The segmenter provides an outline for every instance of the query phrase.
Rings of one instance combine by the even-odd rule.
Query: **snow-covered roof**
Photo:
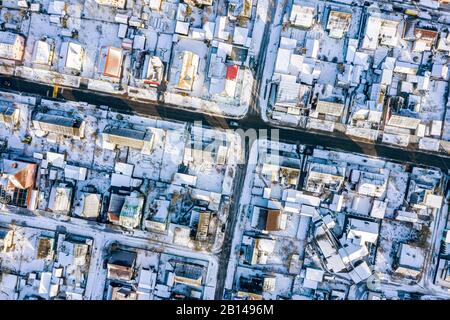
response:
[[[65,55],[66,53],[65,60],[65,67],[79,71],[81,71],[84,53],[84,49],[83,48],[80,44],[72,42],[66,42],[62,44],[62,48],[66,48]]]
[[[289,20],[293,25],[305,28],[310,28],[314,22],[315,8],[311,6],[303,6],[295,4],[292,7],[291,14],[290,12]]]
[[[373,203],[373,204],[370,215],[375,218],[382,219],[383,219],[386,212],[387,206],[387,202],[375,199]]]
[[[419,248],[405,243],[401,243],[399,249],[398,258],[398,262],[399,266],[404,268],[416,270],[420,271],[423,267],[424,263],[424,256],[422,250]]]
[[[246,28],[236,26],[234,30],[233,39],[233,43],[239,45],[245,45],[247,41],[248,31],[248,29]]]
[[[369,267],[367,263],[367,262],[364,261],[356,267],[351,271],[350,270],[349,274],[352,280],[355,284],[357,284],[367,279],[371,276],[372,272]]]
[[[51,64],[51,60],[53,53],[53,46],[49,43],[45,41],[40,40],[35,42],[35,45],[33,55],[33,63],[47,65]]]
[[[379,230],[379,226],[377,223],[369,221],[353,218],[348,219],[348,232],[347,239],[359,239],[361,244],[368,243],[376,243],[378,238]]]
[[[53,211],[65,214],[69,213],[71,206],[72,188],[61,185],[62,186],[54,186],[51,190],[48,207]]]
[[[442,207],[443,201],[443,197],[439,195],[436,195],[431,193],[427,193],[425,197],[425,205],[431,208],[436,209],[441,209]]]
[[[87,170],[86,168],[69,165],[66,165],[64,169],[64,174],[66,179],[72,179],[76,180],[83,181],[86,179],[87,174]]]
[[[176,185],[184,185],[191,186],[195,187],[197,182],[197,177],[193,175],[191,175],[180,173],[176,173],[174,176],[173,183]]]
[[[6,31],[0,31],[0,58],[15,60],[21,60],[23,56],[24,47],[25,43],[25,38],[21,35]]]

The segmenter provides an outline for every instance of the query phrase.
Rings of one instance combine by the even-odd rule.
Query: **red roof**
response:
[[[230,65],[232,66],[228,66],[226,75],[226,79],[228,80],[232,80],[236,79],[239,68],[238,65]]]

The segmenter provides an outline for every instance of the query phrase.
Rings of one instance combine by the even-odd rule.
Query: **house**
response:
[[[107,266],[107,275],[108,279],[115,280],[122,280],[127,281],[131,280],[134,274],[134,269],[136,262],[137,257],[137,253],[135,252],[120,250],[113,251],[108,259]]]
[[[213,0],[184,0],[185,3],[190,5],[193,6],[209,6],[213,5]]]
[[[174,185],[185,186],[190,186],[195,187],[197,182],[197,176],[180,173],[175,173],[172,184],[173,183]]]
[[[159,86],[161,83],[163,79],[164,75],[164,65],[162,61],[158,56],[154,56],[146,55],[144,66],[143,82],[152,86]]]
[[[368,17],[365,30],[364,37],[362,43],[361,48],[365,50],[375,50],[380,45],[391,47],[395,47],[399,40],[398,29],[400,22],[395,20],[386,19],[377,15],[373,14]]]
[[[291,114],[299,115],[303,109],[306,110],[307,108],[309,99],[311,95],[311,87],[309,86],[290,81],[281,80],[277,88],[277,94],[274,103],[274,110]]]
[[[233,43],[237,45],[244,45],[247,43],[247,39],[249,31],[247,28],[237,26],[234,28],[233,39]]]
[[[111,300],[137,300],[138,298],[138,294],[132,287],[128,286],[117,285],[113,284],[111,291]]]
[[[15,107],[12,105],[1,105],[0,108],[0,122],[7,124],[10,124],[15,125],[19,123],[20,117],[20,109]]]
[[[369,221],[353,218],[349,218],[347,226],[347,239],[354,239],[361,244],[367,244],[365,243],[375,244],[378,238],[379,232],[379,224]]]
[[[107,212],[109,221],[115,224],[119,224],[119,216],[125,201],[126,195],[117,193],[111,193],[110,198],[108,210]]]
[[[0,58],[16,61],[22,61],[23,57],[25,45],[25,38],[21,35],[10,32],[4,31],[0,31]]]
[[[230,19],[239,17],[244,18],[250,19],[251,17],[253,2],[253,0],[228,0],[228,10]]]
[[[156,284],[157,272],[154,270],[147,269],[141,268],[139,274],[138,285],[137,289],[138,297],[139,300],[150,300],[150,296],[151,292],[155,288]]]
[[[108,6],[113,7],[119,9],[125,9],[126,1],[127,0],[95,0],[96,3],[100,5]]]
[[[56,115],[47,114],[43,113],[37,113],[32,122],[34,127],[39,130],[44,132],[53,133],[59,135],[82,138],[84,137],[85,123],[83,120]]]
[[[7,159],[2,159],[0,171],[2,179],[0,186],[5,193],[1,198],[2,203],[7,203],[22,207],[30,207],[33,190],[35,183],[35,179],[38,166],[37,164]]]
[[[64,214],[69,214],[72,204],[71,205],[72,197],[72,187],[67,186],[62,183],[52,187],[49,199],[48,208],[53,212]]]
[[[130,229],[133,229],[139,226],[141,218],[143,206],[144,206],[144,196],[137,191],[133,191],[130,195],[125,197],[124,203],[121,209],[119,219],[119,224],[123,227]]]
[[[202,285],[203,279],[206,275],[206,268],[202,265],[191,263],[175,260],[170,260],[169,263],[173,269],[173,274],[174,278],[173,279],[174,283],[180,283],[186,285],[195,287],[199,287]]]
[[[64,177],[67,179],[71,179],[79,181],[83,181],[86,180],[87,172],[87,168],[70,165],[65,165],[64,170]]]
[[[317,113],[326,117],[335,122],[339,121],[343,115],[343,112],[346,106],[342,103],[324,100],[320,100],[317,102],[316,111]]]
[[[405,243],[401,243],[398,249],[396,257],[395,268],[395,272],[403,275],[407,277],[415,278],[419,276],[422,271],[424,264],[424,256],[423,251],[419,248]]]
[[[252,265],[257,264],[266,264],[269,255],[274,251],[275,245],[275,240],[268,238],[256,237],[244,236],[242,243],[246,250],[245,259],[246,262]]]
[[[315,11],[315,7],[303,6],[297,4],[293,4],[291,12],[289,16],[289,21],[292,25],[303,28],[307,28],[307,29],[311,28],[314,22]]]
[[[54,43],[50,43],[49,41],[39,40],[35,42],[35,44],[33,54],[33,63],[36,64],[47,66],[51,65],[53,60],[55,47]]]
[[[82,70],[82,66],[84,55],[84,48],[80,44],[73,42],[64,42],[61,46],[61,52],[64,59],[64,67],[68,69],[80,72]]]
[[[359,177],[358,182],[356,187],[356,191],[361,195],[373,197],[381,197],[385,194],[387,186],[390,170],[380,169],[380,173],[369,172],[363,171],[356,171],[359,173]],[[352,171],[355,172],[355,170]]]
[[[412,211],[398,210],[397,210],[395,215],[395,219],[399,221],[403,221],[407,222],[416,223],[419,221],[419,218],[417,213]]]
[[[169,215],[169,211],[170,201],[162,199],[157,199],[151,204],[149,209],[150,213],[148,218],[144,222],[146,228],[151,230],[164,231],[167,229]]]
[[[196,54],[190,51],[184,51],[180,54],[176,54],[175,58],[181,66],[179,70],[174,62],[172,69],[175,76],[176,86],[177,89],[188,91],[192,91],[194,82],[196,77],[200,61],[200,57]]]
[[[345,177],[346,168],[344,167],[328,164],[319,163],[313,162],[308,162],[308,171],[307,176],[305,180],[305,190],[311,192],[318,193],[322,193],[324,189],[328,189],[332,191],[338,191],[341,187],[344,181]]]
[[[196,235],[196,240],[200,241],[204,241],[208,240],[208,233],[212,215],[210,211],[203,210],[198,213],[198,219]]]
[[[117,146],[121,146],[128,147],[136,149],[149,151],[152,149],[154,138],[153,132],[149,129],[144,131],[134,129],[126,128],[122,128],[111,126],[107,126],[102,133],[103,143],[113,146],[113,150]]]
[[[324,275],[324,271],[322,270],[311,268],[307,267],[309,268],[306,268],[306,272],[303,284],[303,287],[315,290],[317,289],[319,282],[320,284],[323,280]]]
[[[331,38],[341,39],[348,31],[351,23],[352,15],[351,13],[343,12],[334,10],[330,10],[326,29],[328,30]]]
[[[415,27],[414,32],[415,41],[413,47],[413,51],[417,52],[430,51],[436,42],[438,36],[438,32],[435,30],[428,29],[417,27]]]
[[[101,196],[100,194],[92,193],[83,193],[80,200],[82,204],[82,207],[81,216],[85,218],[92,219],[97,219],[99,215],[101,208]]]
[[[106,56],[103,69],[103,75],[106,76],[113,78],[120,78],[121,73],[122,69],[123,55],[123,50],[119,48],[109,47],[108,47]]]
[[[286,229],[287,221],[287,214],[283,212],[280,210],[268,210],[267,213],[267,217],[265,229],[267,231],[278,231]]]
[[[237,285],[237,296],[239,299],[254,300],[262,300],[262,296],[264,284],[264,278],[261,276],[256,276],[253,275],[249,276],[240,276]]]
[[[370,214],[371,217],[379,219],[383,219],[385,215],[387,208],[387,202],[375,199],[373,203],[372,208]]]
[[[40,236],[38,239],[37,250],[36,258],[39,259],[49,260],[53,259],[54,249],[53,250],[54,244],[54,239],[49,237],[44,236]]]
[[[320,47],[320,42],[318,39],[314,39],[308,38],[305,43],[306,52],[305,56],[308,58],[317,59]]]
[[[355,244],[349,241],[345,243],[344,243],[342,247],[338,250],[339,255],[341,256],[344,263],[347,264],[352,264],[353,262],[361,260],[366,257],[369,253],[366,246],[365,245],[361,245]]]
[[[372,274],[372,272],[369,267],[366,261],[363,261],[352,270],[349,273],[350,277],[355,284],[357,284],[368,279]]]

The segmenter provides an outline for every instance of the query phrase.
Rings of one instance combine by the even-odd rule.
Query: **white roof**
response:
[[[233,41],[233,43],[240,45],[244,45],[246,43],[248,34],[248,30],[249,29],[236,26],[234,30]]]
[[[312,206],[317,207],[320,205],[321,200],[319,197],[303,194],[303,192],[298,190],[292,189],[287,189],[289,190],[285,190],[284,189],[282,198],[284,201],[291,202],[295,202],[299,204],[304,204]]]
[[[396,214],[396,215],[395,219],[401,221],[405,221],[414,223],[418,221],[418,217],[417,213],[408,211],[398,210]]]
[[[117,173],[129,176],[132,176],[134,168],[134,166],[135,165],[126,163],[120,162],[116,162],[115,164],[114,171]]]
[[[197,178],[196,176],[180,173],[175,173],[173,181],[173,184],[178,185],[186,185],[195,187],[196,186]]]
[[[431,123],[431,129],[430,134],[436,136],[441,136],[442,125],[442,121],[438,120],[433,120]]]
[[[87,170],[86,168],[69,165],[66,165],[64,169],[65,178],[68,179],[72,179],[76,180],[83,181],[86,179],[87,174]]]
[[[367,263],[365,261],[359,265],[351,271],[350,272],[349,274],[352,280],[355,284],[357,284],[367,279],[371,276],[372,273]]]
[[[34,50],[33,59],[33,63],[42,64],[49,64],[52,51],[52,48],[50,44],[45,41],[39,40],[40,41],[36,41]]]
[[[53,187],[51,190],[48,207],[53,211],[65,213],[68,213],[71,207],[71,200],[72,190],[73,189],[64,187],[60,186],[62,187]]]
[[[289,20],[294,25],[302,27],[307,28],[311,27],[313,23],[314,15],[315,8],[313,7],[303,6],[295,4],[294,4],[291,11],[290,15]]]
[[[48,9],[48,13],[51,14],[63,15],[65,12],[65,5],[66,5],[64,1],[60,1],[56,0],[56,1],[51,2]]]
[[[320,46],[319,40],[315,39],[307,39],[306,42],[305,46],[306,48],[306,56],[311,58],[316,59],[317,58]]]
[[[205,38],[209,40],[213,39],[214,35],[215,24],[214,22],[206,21],[203,25],[203,29],[205,32]]]
[[[328,268],[334,272],[339,272],[345,269],[345,265],[342,259],[339,254],[335,253],[334,253],[326,259],[327,268]]]
[[[344,262],[348,264],[356,260],[360,260],[369,254],[366,246],[364,245],[358,245],[351,242],[348,242],[343,245],[338,251]]]
[[[394,72],[404,73],[407,74],[412,75],[416,75],[418,70],[418,65],[406,62],[400,61],[396,61],[395,67],[394,68]]]
[[[387,206],[387,202],[382,201],[375,199],[373,203],[373,204],[370,215],[375,218],[382,219],[383,219],[386,212]]]
[[[350,239],[356,239],[354,238],[360,239],[361,243],[363,244],[367,242],[372,243],[376,243],[378,236],[379,230],[379,226],[377,223],[358,219],[354,218],[350,218],[348,221],[348,233],[347,238]]]
[[[51,272],[42,272],[41,275],[41,279],[39,284],[39,288],[38,293],[44,295],[44,296],[49,295],[50,291],[51,280],[52,274]]]
[[[307,216],[311,217],[316,213],[316,209],[315,207],[303,204],[302,203],[300,211],[302,216]]]
[[[187,22],[177,21],[176,23],[175,32],[179,34],[186,35],[188,35],[189,31],[189,26],[191,25]]]
[[[393,71],[394,70],[384,69],[383,68],[381,79],[381,84],[390,85],[392,83]]]
[[[314,281],[321,282],[323,281],[324,271],[322,270],[311,268],[307,267],[309,268],[306,268],[306,272],[305,279],[313,280]]]
[[[142,35],[135,35],[135,36],[133,40],[133,49],[136,49],[143,50],[145,46],[146,37]]]
[[[68,42],[63,44],[63,45],[67,46],[67,51],[66,56],[65,67],[80,71],[82,67],[82,63],[84,51],[82,46],[79,44],[71,42]]]
[[[389,126],[393,126],[403,128],[414,130],[416,129],[418,125],[421,121],[420,119],[413,118],[396,115],[392,115],[389,120],[388,123]]]
[[[219,16],[216,18],[215,27],[215,36],[223,40],[228,40],[229,34],[229,32],[225,30],[228,24],[228,20],[227,16]]]
[[[425,205],[431,208],[436,209],[440,209],[442,206],[443,201],[443,197],[438,195],[430,194],[432,193],[427,193],[425,197]]]
[[[111,179],[111,186],[122,187],[130,187],[132,178],[130,176],[116,173],[113,173]]]
[[[409,245],[405,243],[402,243],[399,248],[399,260],[398,262],[400,266],[408,268],[415,270],[421,270],[424,264],[424,256],[422,251],[420,248]]]
[[[275,64],[275,71],[273,71],[277,73],[288,74],[289,72],[290,61],[292,50],[288,49],[279,48],[277,54],[277,56]]]
[[[56,167],[63,168],[65,163],[65,154],[61,154],[52,152],[47,152],[46,156],[47,158],[48,164],[49,164]]]
[[[284,211],[286,212],[293,213],[297,214],[300,213],[300,208],[299,204],[291,202],[285,202]]]

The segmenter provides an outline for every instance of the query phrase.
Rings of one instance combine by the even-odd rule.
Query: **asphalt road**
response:
[[[297,144],[314,145],[337,149],[349,152],[355,152],[399,161],[437,167],[447,170],[450,168],[450,158],[439,154],[419,151],[411,149],[404,149],[382,144],[374,144],[362,141],[358,141],[338,133],[325,133],[301,129],[279,128],[264,122],[256,112],[251,108],[253,112],[249,112],[243,119],[237,121],[240,129],[247,130],[247,129],[266,130],[270,134],[270,130],[277,129],[280,141]],[[109,95],[89,90],[69,88],[63,88],[58,91],[57,99],[86,102],[97,106],[104,105],[117,112],[147,116],[157,117],[164,120],[189,122],[202,121],[202,125],[218,128],[230,128],[231,121],[222,117],[206,115],[192,111],[181,110],[175,107],[162,104],[156,104],[131,100],[124,95]],[[50,99],[53,91],[53,86],[33,82],[18,78],[0,76],[0,90],[11,91],[42,96]]]

